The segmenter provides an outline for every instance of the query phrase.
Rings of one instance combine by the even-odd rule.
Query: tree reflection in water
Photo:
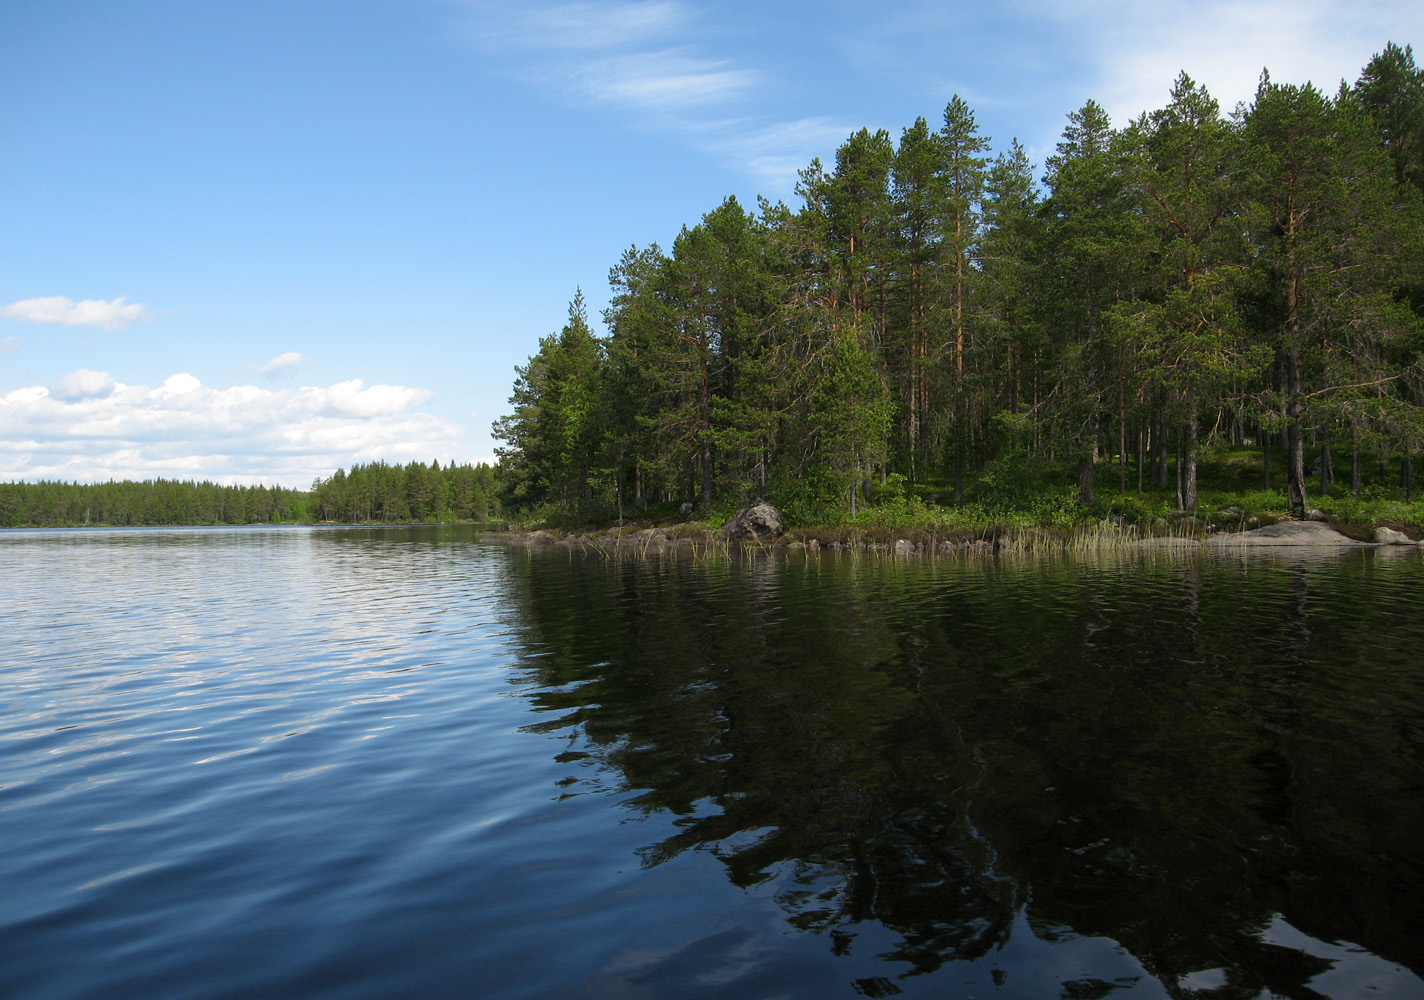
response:
[[[531,703],[549,717],[530,729],[569,737],[567,759],[589,765],[581,786],[619,792],[630,809],[676,814],[677,834],[641,849],[642,864],[654,867],[692,848],[713,853],[736,886],[771,885],[793,928],[823,934],[838,954],[855,950],[858,925],[877,921],[900,939],[887,961],[908,963],[910,975],[993,954],[1024,920],[1039,939],[1100,935],[1118,943],[1173,995],[1319,997],[1310,982],[1341,963],[1345,941],[1418,974],[1423,967],[1420,762],[1424,733],[1424,636],[1412,603],[1421,588],[1421,562],[1356,554],[1322,561],[1147,559],[1118,564],[902,562],[871,558],[771,556],[619,559],[511,552]],[[1065,997],[1102,997],[1127,983],[1087,978],[1064,985]],[[891,995],[896,974],[857,986],[865,995]]]

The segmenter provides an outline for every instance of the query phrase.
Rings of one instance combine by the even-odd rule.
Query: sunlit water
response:
[[[1424,997],[1424,558],[1368,551],[1320,558],[1146,556],[1109,563],[896,560],[873,556],[585,555],[480,544],[467,529],[284,529],[6,531],[0,547],[0,998],[436,997]]]

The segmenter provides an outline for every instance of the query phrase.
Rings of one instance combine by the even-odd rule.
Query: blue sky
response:
[[[1070,111],[1095,98],[1118,122],[1163,104],[1175,73],[1185,68],[1228,108],[1250,97],[1263,65],[1279,80],[1337,87],[1389,41],[1424,44],[1424,4],[1410,2],[1129,2],[894,3],[488,2],[481,0],[6,1],[0,17],[0,479],[194,478],[303,487],[338,467],[366,461],[491,461],[490,423],[505,411],[514,371],[562,321],[579,286],[596,318],[607,298],[607,272],[628,245],[670,242],[728,195],[791,200],[796,171],[864,125],[898,133],[922,114],[934,125],[953,93],[968,99],[997,152],[1017,135],[1041,165]]]

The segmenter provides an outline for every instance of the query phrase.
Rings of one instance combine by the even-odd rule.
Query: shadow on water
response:
[[[1422,560],[1365,552],[1325,559],[1144,557],[1111,565],[1065,562],[926,562],[772,555],[617,559],[559,551],[509,551],[520,660],[540,733],[562,739],[559,761],[574,768],[559,794],[615,793],[629,810],[675,816],[676,833],[641,848],[642,865],[654,868],[690,851],[710,852],[735,886],[769,888],[793,929],[821,934],[836,954],[852,953],[870,923],[893,932],[887,977],[856,984],[866,996],[900,993],[894,979],[933,972],[954,961],[992,959],[1024,925],[1041,941],[1092,936],[1113,939],[1171,996],[1318,997],[1323,975],[1424,972],[1421,757],[1424,735],[1424,633],[1417,612]],[[1063,984],[1065,997],[1103,997],[1137,980],[1086,977]]]

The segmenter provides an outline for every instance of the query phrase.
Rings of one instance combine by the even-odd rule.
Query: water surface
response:
[[[1148,557],[1108,563],[897,560],[826,555],[728,558],[679,553],[633,559],[487,546],[464,528],[26,531],[0,533],[0,875],[0,995],[17,998],[178,997],[1416,997],[1424,996],[1424,769],[1424,626],[1417,611],[1424,578],[1418,553]]]

